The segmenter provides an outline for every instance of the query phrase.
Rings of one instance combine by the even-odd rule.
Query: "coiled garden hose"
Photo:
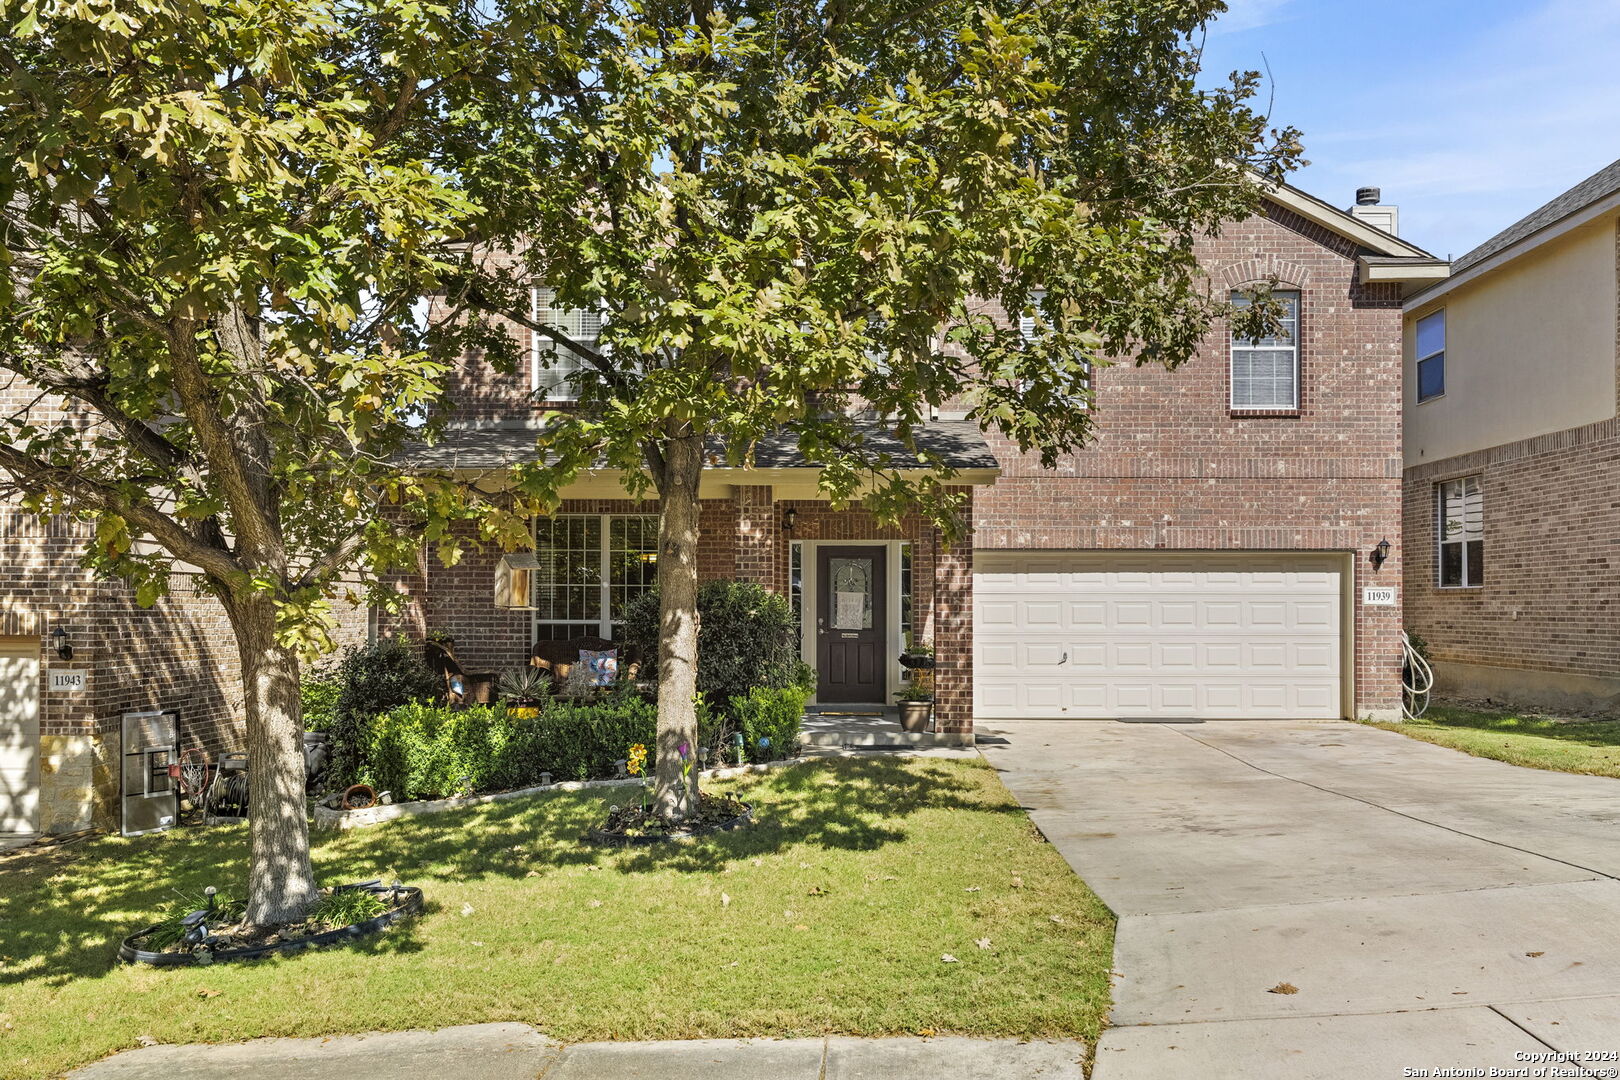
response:
[[[1403,657],[1402,679],[1403,683],[1402,711],[1404,720],[1415,720],[1424,714],[1429,706],[1434,677],[1432,667],[1416,649],[1407,633],[1402,631]]]

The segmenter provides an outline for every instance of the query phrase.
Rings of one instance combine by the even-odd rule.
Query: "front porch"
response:
[[[801,731],[802,744],[810,752],[825,750],[869,750],[972,746],[974,737],[972,732],[932,730],[913,732],[903,730],[895,706],[875,705],[811,706],[806,710]]]
[[[905,650],[927,647],[933,650],[934,738],[941,742],[972,742],[972,548],[967,542],[947,547],[939,530],[917,514],[883,525],[863,507],[833,508],[817,488],[818,469],[784,451],[759,452],[750,468],[709,467],[700,490],[699,579],[750,581],[789,599],[799,629],[801,659],[818,673],[812,708],[833,711],[889,710],[908,679],[898,659]],[[535,520],[535,556],[524,560],[526,580],[497,582],[510,560],[493,551],[471,552],[450,568],[425,555],[417,573],[401,584],[414,600],[402,629],[415,638],[434,631],[453,635],[461,662],[471,670],[498,670],[525,665],[535,640],[598,637],[619,641],[624,605],[657,582],[657,502],[623,499],[618,475],[604,471],[580,478],[553,514]],[[484,474],[533,452],[532,434],[519,428],[459,430],[425,452],[421,464]],[[930,436],[956,473],[963,515],[971,515],[974,486],[995,480],[996,463],[976,431],[950,429]],[[842,744],[870,733],[828,728],[818,720],[806,733]]]

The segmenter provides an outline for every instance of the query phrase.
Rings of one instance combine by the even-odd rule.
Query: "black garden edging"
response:
[[[600,829],[592,829],[585,835],[588,842],[613,846],[652,846],[668,842],[678,842],[696,839],[708,835],[731,831],[747,826],[753,822],[752,805],[744,804],[744,812],[725,821],[695,829],[667,833],[627,834]]]
[[[210,960],[202,961],[192,952],[156,952],[140,949],[136,943],[157,928],[156,924],[123,939],[118,952],[119,959],[126,963],[142,963],[155,966],[202,966],[208,963],[257,958],[277,953],[293,953],[309,947],[344,944],[378,933],[400,919],[419,914],[424,906],[421,888],[402,886],[398,888],[372,883],[336,886],[336,889],[362,889],[379,895],[402,894],[402,899],[391,909],[363,922],[322,932],[308,937],[249,947],[213,951]]]

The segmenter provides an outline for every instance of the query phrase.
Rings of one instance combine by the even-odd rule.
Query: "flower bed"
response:
[[[610,812],[604,827],[589,831],[587,838],[593,842],[623,845],[644,845],[695,838],[704,835],[740,828],[752,821],[752,806],[730,797],[705,794],[700,794],[697,814],[678,824],[670,825],[643,805],[616,806]]]
[[[156,966],[205,966],[209,964],[299,951],[306,948],[342,944],[379,932],[401,919],[421,912],[422,894],[419,888],[370,882],[338,886],[325,895],[312,917],[300,923],[271,928],[249,927],[241,921],[239,906],[227,901],[209,907],[216,909],[223,925],[208,926],[206,939],[193,943],[186,941],[173,918],[154,924],[122,940],[118,958],[127,963],[140,963]],[[323,908],[361,912],[365,916],[334,926],[322,916]],[[357,894],[366,897],[366,904],[351,903]]]

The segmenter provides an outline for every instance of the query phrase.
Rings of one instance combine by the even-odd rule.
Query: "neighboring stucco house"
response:
[[[1617,418],[1617,242],[1620,238],[1620,162],[1613,163],[1455,260],[1450,278],[1405,302],[1406,409],[1405,464],[1406,607],[1408,626],[1429,641],[1440,693],[1563,708],[1614,710],[1620,703],[1620,422]]]
[[[1396,716],[1399,705],[1401,430],[1400,308],[1404,293],[1445,274],[1445,263],[1392,235],[1395,213],[1374,195],[1345,212],[1286,186],[1273,192],[1264,214],[1205,242],[1202,257],[1214,288],[1228,291],[1273,279],[1293,314],[1289,337],[1234,344],[1222,327],[1181,371],[1117,366],[1096,372],[1097,441],[1051,468],[946,413],[921,435],[959,468],[973,541],[950,548],[920,519],[882,528],[862,509],[834,510],[816,491],[817,466],[786,447],[762,446],[754,468],[705,472],[701,576],[753,580],[789,597],[800,617],[803,658],[817,669],[819,705],[882,704],[904,683],[897,659],[907,637],[933,645],[939,730],[970,741],[976,718],[1333,718],[1352,715]],[[655,580],[656,504],[627,501],[614,473],[592,474],[577,482],[554,515],[537,520],[532,580],[514,593],[494,551],[446,569],[427,557],[404,587],[413,596],[407,629],[449,631],[469,669],[494,670],[523,664],[537,638],[614,637],[622,603]],[[531,370],[505,377],[474,357],[456,372],[454,431],[419,460],[469,474],[497,470],[533,452],[532,428],[545,410],[562,407],[556,374],[531,338]],[[591,312],[550,312],[547,290],[535,289],[535,308],[588,342],[600,326]],[[1384,539],[1394,546],[1380,567],[1375,553]],[[1367,604],[1362,587],[1382,589]]]

